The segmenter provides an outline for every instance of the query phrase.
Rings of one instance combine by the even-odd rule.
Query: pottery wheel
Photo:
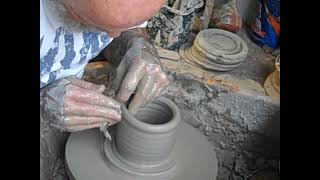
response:
[[[159,177],[156,175],[152,176],[136,175],[123,170],[112,163],[110,161],[105,154],[104,146],[111,148],[111,143],[107,143],[105,136],[98,129],[93,129],[80,132],[76,132],[71,134],[67,142],[65,155],[66,157],[66,165],[69,176],[71,180],[130,180],[134,179],[138,180],[146,180],[153,179],[151,180],[168,179]],[[176,143],[173,150],[173,154],[175,162],[175,168],[173,174],[171,172],[172,180],[215,180],[218,169],[218,164],[215,153],[207,138],[194,128],[182,120],[177,128],[177,135]]]

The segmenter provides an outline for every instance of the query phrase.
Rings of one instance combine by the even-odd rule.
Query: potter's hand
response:
[[[70,77],[68,78],[62,79],[52,83],[43,89],[42,89],[40,102],[41,113],[43,117],[48,119],[51,125],[65,131],[72,132],[99,127],[106,123],[115,124],[121,120],[121,108],[119,103],[111,98],[107,97],[102,94],[105,88],[103,85],[97,85],[74,78]]]
[[[129,105],[129,110],[134,113],[138,110],[138,108],[144,105],[144,104],[160,94],[164,87],[168,85],[169,81],[166,75],[161,68],[158,56],[156,50],[153,45],[144,38],[140,37],[137,37],[130,40],[127,52],[123,57],[120,64],[117,69],[116,75],[115,86],[117,94],[116,98],[118,101],[126,103],[129,100],[130,96],[134,94],[133,98]]]

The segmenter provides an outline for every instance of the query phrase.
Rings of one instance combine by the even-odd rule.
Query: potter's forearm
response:
[[[145,43],[152,44],[149,38],[149,35],[146,29],[144,28],[133,28],[135,29],[128,30],[122,33],[120,37],[119,38],[125,43],[127,43],[127,48],[131,48],[129,47],[132,46],[133,42],[138,41],[144,41]]]
[[[131,29],[123,32],[121,34],[118,38],[123,41],[128,43],[131,40],[137,38],[142,38],[148,41],[149,40],[149,36],[147,30],[144,28],[133,28],[135,29]]]
[[[105,58],[109,60],[115,64],[119,64],[121,59],[128,50],[130,48],[134,47],[140,49],[144,48],[145,49],[156,56],[157,56],[157,53],[149,38],[148,31],[144,28],[134,28],[121,33],[119,37],[114,39],[112,43],[105,49],[103,53]]]
[[[130,48],[135,48],[142,49],[145,51],[147,51],[155,56],[155,57],[158,56],[158,55],[155,48],[152,43],[149,37],[149,35],[146,29],[144,28],[134,28],[136,29],[129,30],[123,33],[123,38],[128,42],[127,46],[127,50]]]

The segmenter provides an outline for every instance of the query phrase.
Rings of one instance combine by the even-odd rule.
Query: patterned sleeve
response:
[[[40,8],[40,78],[40,89],[53,81],[70,76],[76,76],[81,78],[86,64],[90,60],[96,56],[110,43],[112,39],[108,36],[106,32],[98,31],[91,32],[87,31],[81,31],[75,32],[71,31],[63,26],[54,26],[48,19],[47,14],[44,10],[42,6],[42,0],[40,0],[41,7]]]

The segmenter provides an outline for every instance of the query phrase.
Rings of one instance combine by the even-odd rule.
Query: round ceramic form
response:
[[[201,51],[205,52],[209,55],[220,57],[226,60],[232,61],[237,61],[246,57],[248,52],[248,48],[244,40],[243,40],[237,35],[227,31],[219,29],[206,29],[198,33],[197,37],[194,42],[194,46],[197,46]]]
[[[191,126],[180,120],[180,113],[175,104],[168,99],[164,98],[159,98],[158,100],[140,109],[134,118],[124,107],[123,114],[123,121],[111,130],[112,141],[107,140],[103,133],[96,129],[73,133],[69,137],[66,147],[66,165],[69,177],[75,180],[150,180],[193,180],[197,179],[206,180],[214,180],[216,176],[218,165],[215,152],[205,136]]]
[[[275,71],[271,73],[267,78],[264,83],[264,87],[267,94],[268,95],[275,98],[279,98],[280,96],[280,81],[279,72],[277,71]]]
[[[216,63],[212,61],[210,62],[205,62],[208,61],[204,58],[196,54],[193,50],[188,44],[185,44],[181,46],[179,50],[179,53],[183,59],[184,60],[190,64],[198,66],[204,69],[210,70],[221,71],[221,72],[231,70],[239,66],[241,63],[230,65]]]
[[[280,97],[280,55],[278,55],[275,62],[275,71],[270,74],[267,78],[264,83],[264,87],[266,91],[267,95],[278,98]]]
[[[244,61],[247,56],[248,52],[248,48],[245,42],[238,36],[234,34],[224,30],[216,29],[207,29],[198,33],[195,39],[192,44],[188,43],[185,44],[180,47],[179,52],[182,57],[189,62],[193,62],[197,65],[205,69],[220,71],[226,71],[231,70],[237,67]]]
[[[169,172],[174,171],[175,166],[175,162],[172,156],[172,152],[176,139],[176,129],[181,119],[179,110],[173,102],[166,98],[160,97],[155,101],[148,104],[144,107],[140,108],[136,115],[134,116],[124,107],[122,108],[123,116],[123,121],[117,125],[115,141],[111,144],[111,148],[107,145],[105,148],[106,155],[112,162],[114,164],[125,171],[135,174],[152,175],[158,174],[159,175],[170,174]]]

